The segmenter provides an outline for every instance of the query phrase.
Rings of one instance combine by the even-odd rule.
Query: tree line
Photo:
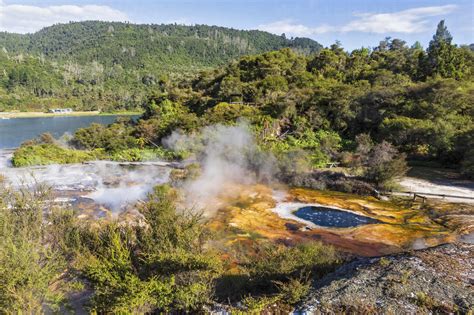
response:
[[[164,139],[176,130],[192,134],[208,124],[232,124],[243,118],[249,122],[262,149],[271,151],[278,159],[285,174],[294,173],[295,169],[286,169],[288,165],[305,165],[304,170],[324,167],[329,162],[339,161],[341,165],[356,168],[361,167],[366,170],[365,177],[382,187],[389,187],[392,176],[403,175],[407,165],[400,162],[406,155],[410,161],[434,161],[448,167],[460,168],[466,176],[473,176],[474,165],[472,152],[474,137],[474,93],[473,78],[474,53],[466,46],[458,47],[452,44],[452,38],[442,20],[426,51],[418,44],[409,47],[402,40],[386,38],[374,49],[361,48],[348,53],[337,43],[314,54],[305,55],[288,48],[256,55],[245,56],[223,67],[201,72],[193,78],[181,80],[165,80],[148,95],[143,105],[144,115],[136,122],[119,122],[108,127],[94,125],[77,131],[71,142],[78,148],[89,150],[103,149],[113,156],[142,159],[141,149],[159,147]],[[183,154],[165,153],[169,157]],[[166,150],[160,148],[161,157]]]

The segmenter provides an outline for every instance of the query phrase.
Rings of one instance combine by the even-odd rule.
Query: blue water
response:
[[[317,206],[309,206],[298,209],[294,214],[298,217],[310,221],[319,226],[328,227],[339,227],[337,228],[355,227],[361,225],[368,224],[381,223],[378,220],[364,216],[358,215],[350,212],[329,208]]]
[[[60,137],[66,133],[70,133],[73,134],[77,129],[88,126],[92,123],[109,124],[114,122],[119,116],[71,116],[49,117],[27,118],[22,118],[0,119],[0,149],[17,147],[24,141],[34,138],[43,133],[47,132],[51,133],[54,137]],[[132,118],[136,120],[137,116],[130,116]]]

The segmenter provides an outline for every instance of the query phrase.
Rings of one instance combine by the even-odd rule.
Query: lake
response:
[[[114,122],[120,115],[101,116],[69,116],[47,117],[23,118],[0,119],[0,149],[11,148],[17,147],[24,141],[34,138],[43,133],[47,132],[51,133],[55,138],[60,137],[66,133],[74,133],[78,128],[86,127],[92,123],[109,124]],[[135,119],[139,116],[126,116]]]

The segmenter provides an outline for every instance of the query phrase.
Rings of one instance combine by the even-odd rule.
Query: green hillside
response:
[[[88,21],[51,26],[33,34],[22,34],[0,33],[0,110],[19,109],[43,110],[48,106],[68,106],[80,109],[131,109],[140,105],[150,90],[164,84],[170,77],[174,78],[224,64],[243,55],[254,54],[288,47],[302,53],[307,54],[320,50],[322,46],[315,41],[304,38],[289,39],[260,31],[246,31],[214,26],[198,25],[194,26],[174,25],[137,25],[125,23]]]
[[[106,147],[112,151],[121,149],[131,143],[136,150],[144,143],[154,146],[175,131],[194,132],[207,125],[233,123],[243,117],[254,126],[262,147],[269,149],[286,165],[302,165],[301,161],[309,161],[314,169],[334,160],[351,167],[384,161],[398,150],[406,154],[410,160],[433,161],[461,169],[465,175],[474,176],[474,79],[474,53],[466,46],[452,45],[450,34],[442,21],[428,47],[424,49],[419,45],[409,46],[401,39],[386,39],[373,49],[357,49],[349,53],[337,44],[308,56],[286,49],[242,57],[222,67],[201,73],[192,80],[171,82],[160,91],[155,91],[145,106],[146,111],[141,120],[129,130],[120,132],[124,139],[119,139],[117,131],[103,131],[94,129],[76,134],[77,143],[84,148]],[[380,165],[376,172],[387,172],[398,176],[398,169]],[[366,177],[379,184],[387,178],[371,174]],[[91,145],[87,140],[111,138],[109,142]],[[382,151],[369,153],[374,147]],[[286,160],[287,153],[293,156]],[[136,140],[130,141],[129,136]]]

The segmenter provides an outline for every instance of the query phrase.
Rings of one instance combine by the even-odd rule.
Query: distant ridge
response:
[[[298,38],[290,39],[263,31],[253,30],[248,31],[216,26],[198,25],[189,26],[174,24],[135,24],[116,22],[84,21],[65,24],[57,24],[43,29],[33,34],[16,34],[4,32],[0,33],[0,48],[4,48],[11,53],[41,54],[48,58],[61,61],[72,60],[80,63],[96,61],[106,66],[120,63],[124,68],[135,67],[146,67],[167,66],[171,63],[175,65],[174,69],[185,69],[190,66],[195,67],[210,67],[223,64],[242,55],[253,54],[289,47],[306,54],[320,50],[322,46],[316,41],[306,38]]]
[[[14,109],[43,111],[49,108],[71,107],[80,110],[107,110],[114,109],[131,110],[139,108],[149,93],[159,91],[169,79],[197,73],[197,71],[218,67],[242,56],[287,48],[306,54],[318,51],[323,47],[317,42],[307,38],[288,39],[284,35],[280,36],[257,30],[239,30],[216,26],[198,25],[188,26],[175,24],[141,25],[118,22],[85,21],[53,25],[31,34],[20,34],[0,32],[0,110],[9,110]]]

